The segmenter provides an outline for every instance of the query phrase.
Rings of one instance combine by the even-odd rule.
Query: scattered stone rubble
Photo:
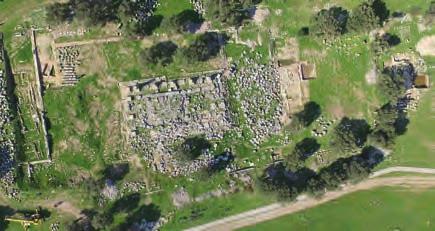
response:
[[[16,198],[18,193],[14,186],[14,154],[15,150],[14,143],[14,136],[12,128],[10,123],[11,121],[11,116],[10,105],[8,100],[7,89],[7,78],[6,74],[2,68],[3,66],[3,50],[1,38],[1,33],[0,36],[0,101],[0,181],[1,187],[8,197],[12,198]]]
[[[192,4],[195,11],[196,12],[201,15],[205,15],[205,11],[204,4],[202,0],[190,0],[191,4]]]
[[[146,0],[140,1],[134,0],[130,0],[131,3],[134,4],[134,10],[135,8],[134,16],[132,19],[132,21],[140,22],[144,22],[148,20],[154,13],[155,9],[160,6],[160,3],[156,0]]]
[[[54,222],[56,223],[52,223],[50,226],[50,230],[53,231],[59,231],[60,229],[60,222]]]
[[[127,182],[123,184],[120,190],[121,191],[121,195],[124,195],[132,193],[136,193],[142,191],[146,189],[146,184],[145,182],[141,182],[137,181],[139,182]]]
[[[77,46],[66,46],[64,47],[60,47],[56,49],[59,66],[63,75],[62,80],[63,80],[62,85],[65,86],[72,86],[78,83],[79,79],[77,73],[77,68],[80,64],[79,56],[80,54],[79,47]]]
[[[168,222],[168,219],[164,217],[160,217],[157,221],[148,221],[144,219],[143,218],[140,222],[133,224],[133,225],[131,230],[144,231],[156,231],[160,229],[160,227],[161,227]]]
[[[247,127],[252,133],[251,143],[258,146],[262,140],[272,134],[278,133],[281,129],[282,125],[280,121],[283,111],[280,88],[280,76],[276,67],[270,64],[260,64],[261,54],[256,54],[255,58],[247,57],[244,52],[241,59],[241,63],[234,65],[232,71],[230,78],[235,80],[236,87],[235,92],[236,99],[241,102],[242,116],[246,119]],[[237,66],[241,66],[240,70]]]
[[[174,157],[177,153],[176,146],[180,145],[185,139],[195,135],[204,135],[207,140],[222,138],[224,133],[232,127],[226,99],[227,92],[222,79],[222,70],[199,74],[181,79],[168,81],[164,77],[124,83],[128,89],[128,96],[124,104],[130,126],[130,133],[129,138],[134,148],[143,153],[146,160],[154,170],[169,174],[173,176],[190,174],[208,165],[213,156],[206,149],[201,157],[189,164],[179,163]]]
[[[316,123],[317,123],[315,127],[311,132],[312,136],[318,137],[322,137],[328,134],[329,128],[330,128],[333,123],[334,125],[335,120],[328,120],[323,116],[322,116],[317,119],[316,118]]]

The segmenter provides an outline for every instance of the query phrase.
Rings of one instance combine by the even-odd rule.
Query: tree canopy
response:
[[[331,142],[333,146],[337,151],[341,152],[345,152],[349,151],[354,150],[363,146],[367,139],[367,137],[370,132],[370,127],[366,121],[361,119],[351,119],[345,116],[335,128]]]
[[[349,31],[368,31],[380,26],[382,26],[383,22],[389,17],[389,11],[386,6],[385,2],[381,0],[369,0],[364,2],[356,7],[353,11],[348,23],[347,27]]]
[[[248,9],[252,7],[261,2],[260,0],[207,0],[206,2],[207,16],[209,19],[216,20],[226,25],[233,26],[240,26],[244,20],[249,18],[249,14]]]
[[[346,31],[346,25],[349,14],[348,11],[341,7],[332,7],[328,9],[323,9],[316,14],[312,19],[312,26],[309,32],[318,36],[325,37],[335,37],[344,34]]]

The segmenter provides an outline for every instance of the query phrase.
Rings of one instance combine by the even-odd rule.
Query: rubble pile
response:
[[[317,119],[315,120],[316,124],[312,131],[311,130],[311,135],[317,137],[322,137],[328,134],[329,131],[331,126],[335,123],[335,120],[329,120],[324,117],[325,116],[321,116]]]
[[[11,119],[11,115],[7,93],[6,85],[7,85],[5,72],[0,68],[0,180],[2,189],[4,190],[8,197],[15,198],[17,195],[17,190],[13,187],[14,181],[14,173],[13,175],[14,167],[14,135],[10,123]]]
[[[280,95],[280,76],[275,66],[268,64],[262,64],[258,61],[261,57],[261,54],[257,54],[255,58],[247,57],[244,52],[242,56],[241,63],[234,65],[231,76],[230,78],[235,80],[236,85],[235,98],[241,102],[241,109],[247,124],[247,128],[250,129],[252,134],[251,143],[258,146],[262,140],[271,134],[278,133],[282,126],[280,119],[283,113],[282,102]],[[238,70],[238,64],[242,67]]]
[[[63,75],[62,79],[63,81],[62,85],[65,86],[72,86],[78,83],[78,76],[76,70],[79,65],[80,65],[79,56],[80,55],[79,48],[78,46],[64,46],[66,47],[61,47],[57,48],[58,59],[60,68]]]
[[[131,130],[130,137],[133,147],[144,154],[145,159],[154,170],[169,174],[173,176],[190,174],[208,165],[212,158],[208,150],[204,150],[202,157],[189,163],[179,163],[174,157],[177,153],[176,147],[188,138],[197,135],[202,135],[208,140],[222,138],[225,131],[229,130],[232,126],[226,100],[227,93],[221,78],[222,71],[199,74],[198,75],[182,79],[168,81],[164,78],[151,79],[129,85],[129,93],[125,105]]]
[[[123,184],[120,191],[121,191],[121,194],[124,195],[132,193],[136,193],[142,191],[146,189],[146,183],[144,182],[127,182]]]

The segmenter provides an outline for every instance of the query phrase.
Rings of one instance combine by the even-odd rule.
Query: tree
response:
[[[406,82],[406,76],[414,72],[412,64],[404,66],[396,66],[385,68],[381,76],[380,77],[379,86],[384,95],[387,97],[388,101],[394,104],[400,98],[405,94],[406,88],[405,84]]]
[[[262,1],[254,0],[207,0],[206,5],[206,11],[207,17],[213,20],[216,20],[226,25],[233,26],[240,26],[245,19],[249,18],[249,14],[248,9]]]
[[[119,20],[122,24],[122,28],[124,32],[128,35],[135,36],[143,36],[150,35],[158,27],[159,27],[164,17],[160,15],[154,15],[154,11],[156,10],[157,6],[157,2],[153,0],[124,0],[120,6],[118,12],[118,16]]]
[[[74,13],[74,17],[79,21],[84,23],[86,25],[104,25],[108,23],[108,22],[112,22],[117,21],[118,17],[117,13],[121,2],[120,1],[104,0],[75,0],[71,1]]]
[[[335,37],[344,34],[346,31],[346,25],[348,17],[348,11],[340,7],[332,7],[328,9],[323,9],[314,16],[312,20],[312,25],[310,29],[310,33],[312,33],[317,36],[326,37]]]
[[[73,17],[72,5],[69,3],[57,3],[57,2],[48,6],[46,11],[47,21],[54,24],[58,24],[60,23],[72,21]]]
[[[377,112],[376,120],[376,124],[371,135],[370,134],[370,139],[375,143],[382,146],[387,147],[391,147],[394,143],[395,138],[399,135],[402,135],[406,131],[406,127],[409,122],[410,121],[406,118],[406,114],[398,111],[396,107],[394,107],[391,103],[387,103],[380,108]]]
[[[384,21],[389,17],[389,11],[386,6],[385,2],[381,0],[369,0],[364,2],[358,6],[354,9],[350,18],[347,26],[349,31],[357,31],[355,32],[369,31],[377,27],[382,26]]]
[[[219,52],[222,46],[224,46],[228,38],[223,34],[219,34],[215,32],[206,32],[195,39],[195,41],[183,50],[183,54],[187,57],[189,61],[206,61],[216,56]]]
[[[367,137],[370,132],[370,127],[365,120],[355,119],[350,119],[345,116],[335,128],[331,142],[333,146],[337,151],[341,152],[345,152],[354,150],[363,146],[367,139]]]
[[[165,42],[160,42],[145,50],[141,52],[141,57],[143,61],[144,64],[147,65],[150,63],[156,65],[166,66],[171,63],[173,62],[173,57],[176,52],[178,48],[178,46],[174,43],[170,41],[163,41]]]

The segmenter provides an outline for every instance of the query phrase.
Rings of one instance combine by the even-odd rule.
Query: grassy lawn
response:
[[[374,190],[358,192],[341,198],[334,201],[307,210],[242,229],[251,231],[260,230],[308,230],[312,231],[317,230],[365,230],[369,229],[376,230],[433,230],[435,219],[433,203],[435,203],[435,189],[415,190],[407,190],[399,188],[380,188]]]
[[[44,97],[49,120],[51,125],[49,131],[53,138],[53,142],[54,158],[58,161],[89,170],[93,168],[96,163],[103,163],[105,159],[108,160],[118,154],[120,146],[116,146],[122,141],[117,135],[115,122],[118,118],[119,114],[114,106],[114,103],[118,96],[118,89],[116,85],[104,85],[102,78],[95,76],[87,76],[80,80],[78,85],[60,90],[48,90]]]
[[[273,198],[264,196],[266,195],[256,194],[238,193],[230,196],[206,201],[200,203],[196,203],[177,211],[172,220],[161,229],[164,230],[180,230],[202,224],[227,216],[233,215],[245,211],[269,204],[273,202]]]

